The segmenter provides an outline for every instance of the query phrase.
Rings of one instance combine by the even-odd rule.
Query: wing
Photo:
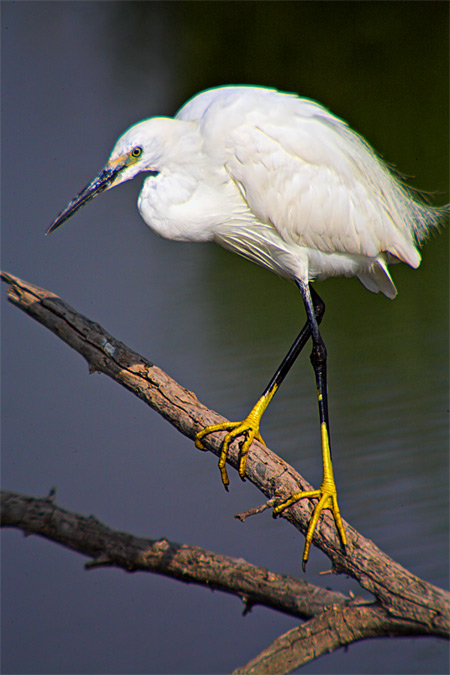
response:
[[[259,221],[272,227],[285,242],[326,253],[344,253],[374,258],[384,251],[416,268],[420,263],[420,255],[415,245],[439,219],[439,213],[414,199],[363,139],[343,122],[314,101],[264,88],[252,87],[223,87],[202,92],[186,104],[177,114],[177,118],[198,122],[203,139],[205,154],[224,166],[239,188],[250,209]]]
[[[413,229],[408,226],[411,217],[404,207],[405,197],[383,165],[363,144],[357,144],[344,126],[336,128],[321,118],[294,118],[282,126],[272,122],[254,125],[242,125],[231,132],[227,143],[226,168],[239,186],[250,208],[258,219],[272,224],[285,241],[327,253],[338,252],[375,258],[382,252],[388,252],[415,267],[420,263],[420,257],[414,244]]]

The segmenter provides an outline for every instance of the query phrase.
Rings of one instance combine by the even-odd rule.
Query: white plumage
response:
[[[145,222],[164,238],[189,241],[213,241],[285,277],[294,279],[302,294],[307,316],[306,324],[249,415],[242,422],[218,424],[197,432],[196,445],[201,449],[206,435],[226,430],[219,462],[223,485],[229,487],[226,463],[229,444],[242,435],[238,475],[245,478],[247,455],[254,437],[262,441],[259,431],[261,417],[301,350],[311,338],[313,346],[311,360],[316,377],[322,450],[323,480],[319,490],[296,493],[273,509],[275,516],[301,499],[318,499],[307,530],[303,561],[304,568],[321,511],[331,509],[344,551],[347,540],[338,505],[329,438],[325,347],[318,328],[325,306],[309,282],[333,275],[357,276],[367,289],[393,298],[397,294],[387,264],[402,261],[415,268],[421,263],[418,246],[432,227],[438,224],[446,209],[427,206],[403,186],[362,137],[316,102],[260,87],[222,87],[201,93],[185,104],[174,118],[152,118],[134,125],[119,138],[103,171],[61,212],[48,231],[53,231],[83,205],[103,191],[144,172],[149,172],[139,196],[138,207]]]
[[[121,171],[108,187],[115,186],[142,171],[159,172],[145,180],[138,202],[139,211],[147,224],[164,238],[190,241],[214,241],[284,276],[308,281],[338,275],[356,275],[370,291],[381,291],[391,299],[397,293],[386,265],[399,260],[417,268],[421,258],[416,246],[439,220],[441,212],[418,201],[394,176],[361,136],[317,103],[275,90],[255,87],[222,87],[201,93],[185,104],[174,118],[153,118],[134,125],[118,140],[110,157],[110,163],[116,162],[137,146],[143,149],[141,157]]]

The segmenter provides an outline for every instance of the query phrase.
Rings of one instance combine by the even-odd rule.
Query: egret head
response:
[[[57,217],[46,232],[48,234],[56,229],[83,206],[99,194],[107,190],[135,177],[139,172],[147,172],[153,175],[158,174],[162,168],[163,160],[165,165],[169,159],[170,149],[177,145],[178,125],[188,124],[168,118],[151,118],[138,123],[131,127],[118,139],[105,166],[100,172],[66,207]]]

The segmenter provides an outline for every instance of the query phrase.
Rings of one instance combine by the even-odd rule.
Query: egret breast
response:
[[[146,179],[138,199],[138,208],[143,219],[158,235],[172,240],[198,242],[212,241],[224,223],[229,223],[241,220],[245,222],[255,217],[250,212],[239,191],[223,170],[223,175],[211,173],[206,181],[193,172],[162,172],[156,177],[151,177]]]

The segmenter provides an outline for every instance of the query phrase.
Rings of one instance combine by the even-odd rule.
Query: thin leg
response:
[[[207,434],[218,431],[227,430],[222,446],[219,462],[219,467],[224,487],[228,489],[229,481],[226,468],[226,462],[229,445],[237,436],[242,435],[246,436],[240,451],[239,474],[244,481],[248,451],[254,438],[263,443],[264,442],[259,432],[259,427],[261,418],[268,405],[288,373],[299,354],[311,336],[311,323],[309,318],[299,334],[260,398],[245,420],[238,422],[229,422],[208,426],[197,434],[195,441],[196,447],[203,449],[202,440]],[[321,322],[325,309],[323,301],[311,286],[310,303],[316,326]]]
[[[265,390],[262,397],[267,396],[274,387],[278,388],[281,384],[297,358],[311,336],[311,327],[309,317],[305,324]],[[323,317],[325,309],[325,303],[311,286],[310,288],[311,294],[311,302],[312,310],[317,326],[321,321]]]
[[[313,345],[311,360],[315,373],[318,396],[318,402],[321,433],[323,472],[323,479],[319,490],[295,493],[287,500],[275,508],[273,514],[277,515],[285,509],[303,498],[315,498],[319,500],[315,508],[307,530],[305,545],[302,562],[303,569],[305,569],[314,532],[322,510],[328,509],[332,511],[342,543],[345,547],[347,542],[337,501],[337,493],[333,473],[330,443],[327,391],[326,360],[326,349],[319,331],[315,310],[316,302],[312,300],[311,286],[297,279],[297,284],[302,294],[308,319]]]

